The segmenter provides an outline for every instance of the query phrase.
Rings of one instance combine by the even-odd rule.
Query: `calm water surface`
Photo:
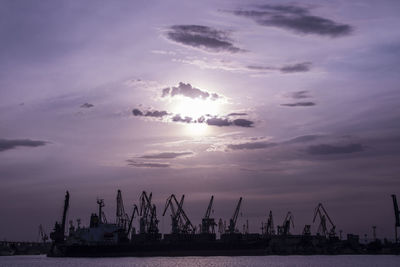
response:
[[[174,257],[128,258],[48,258],[45,256],[10,256],[0,257],[0,266],[5,266],[18,267],[23,266],[42,267],[59,266],[63,267],[104,266],[117,267],[130,266],[183,267],[195,266],[196,267],[227,266],[231,267],[252,266],[280,267],[285,266],[304,267],[325,266],[323,267],[352,266],[374,267],[372,266],[400,267],[400,256],[383,256],[361,255],[355,256],[281,256],[225,257]]]

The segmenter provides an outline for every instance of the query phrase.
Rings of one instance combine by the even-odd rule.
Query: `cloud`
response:
[[[79,107],[84,108],[90,108],[94,107],[94,105],[86,102],[86,103],[83,104]]]
[[[171,40],[178,43],[211,52],[221,52],[223,51],[233,53],[242,52],[243,50],[233,45],[232,41],[231,41],[227,32],[221,30],[217,30],[210,27],[199,25],[173,25],[167,30],[166,37]]]
[[[226,116],[243,116],[247,115],[247,113],[237,112],[232,112],[234,113],[230,113]]]
[[[139,158],[152,159],[171,159],[184,156],[193,155],[193,152],[189,151],[186,151],[182,152],[164,152],[153,154],[144,155]]]
[[[296,102],[298,103],[293,103],[281,104],[281,106],[294,107],[306,107],[313,106],[317,105],[313,102]]]
[[[257,71],[279,71],[283,73],[291,73],[302,72],[306,72],[310,71],[312,63],[310,62],[301,62],[299,63],[291,64],[280,67],[269,66],[253,65],[248,65],[247,68],[248,70]]]
[[[235,119],[234,121],[233,119],[233,124],[237,126],[244,127],[252,127],[252,126],[254,122],[246,119]]]
[[[169,163],[165,163],[149,162],[138,162],[131,160],[127,160],[128,164],[128,166],[138,167],[151,168],[166,168],[170,167],[170,165]]]
[[[286,144],[289,144],[300,143],[314,141],[322,137],[322,135],[305,135],[303,136],[299,136],[291,139],[282,143]]]
[[[311,66],[311,62],[301,62],[303,63],[299,63],[291,65],[287,65],[281,68],[280,69],[281,72],[286,73],[304,72],[308,72],[309,71]]]
[[[132,110],[132,114],[135,116],[139,116],[152,117],[161,118],[165,116],[169,115],[169,113],[165,111],[160,111],[156,110],[148,111],[144,112],[136,108]]]
[[[211,93],[191,86],[190,82],[186,84],[182,82],[181,81],[177,87],[165,88],[162,91],[162,97],[166,97],[168,96],[173,97],[179,95],[185,96],[193,99],[198,98],[205,100],[207,99],[216,100],[223,97],[220,96],[216,93]]]
[[[25,139],[0,139],[0,152],[3,151],[13,149],[17,147],[36,147],[43,146],[47,144],[48,143],[44,141]]]
[[[279,28],[287,29],[300,34],[313,34],[322,36],[337,37],[349,35],[352,31],[352,27],[347,24],[338,23],[332,20],[318,16],[312,15],[308,9],[303,7],[292,5],[271,5],[267,4],[259,6],[254,10],[239,10],[233,11],[233,14],[253,19],[258,24],[264,26],[278,27]]]
[[[214,118],[207,119],[206,122],[208,125],[219,126],[231,126],[232,124],[233,123],[229,120],[225,118],[213,117]]]
[[[229,116],[222,117],[216,116],[212,116],[208,114],[200,117],[196,119],[188,116],[183,117],[179,114],[168,113],[167,111],[160,111],[156,110],[152,111],[142,111],[136,108],[131,111],[134,116],[147,117],[151,117],[163,119],[165,122],[184,123],[204,123],[211,126],[220,126],[218,127],[227,126],[249,127],[253,127],[254,122],[250,120],[244,119],[236,119],[232,120],[227,117]],[[236,113],[239,114],[246,114],[244,113]]]
[[[290,97],[294,99],[299,99],[310,98],[310,96],[308,94],[309,92],[305,90],[301,91],[291,92]]]
[[[173,122],[181,122],[188,123],[192,122],[193,118],[186,116],[184,118],[182,117],[178,114],[172,117],[172,119]]]
[[[342,146],[331,145],[327,144],[313,145],[308,147],[307,149],[307,153],[313,155],[320,155],[341,154],[345,154],[359,152],[364,151],[364,146],[358,143],[352,143],[354,144],[350,144]]]
[[[227,147],[228,149],[235,150],[247,150],[262,149],[269,148],[277,145],[278,144],[264,141],[258,142],[248,142],[236,144],[228,144]]]

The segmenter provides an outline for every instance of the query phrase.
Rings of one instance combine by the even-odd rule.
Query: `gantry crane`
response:
[[[193,234],[196,232],[196,228],[194,227],[186,214],[183,209],[184,196],[183,194],[179,203],[174,194],[172,194],[166,201],[164,212],[163,211],[163,216],[164,216],[169,206],[171,211],[172,229],[172,233],[175,234]]]
[[[116,203],[117,201],[116,218],[116,223],[119,228],[122,229],[127,232],[128,228],[128,222],[130,221],[129,216],[125,211],[123,202],[121,190],[118,190],[117,192],[117,196]]]
[[[201,229],[201,233],[206,234],[212,233],[213,235],[215,232],[215,226],[217,225],[215,222],[214,218],[210,218],[211,213],[213,204],[214,196],[211,196],[211,198],[208,207],[204,216],[202,219]]]
[[[318,229],[318,233],[323,236],[331,238],[333,238],[337,235],[335,231],[336,227],[328,214],[326,210],[321,203],[319,203],[316,208],[314,214],[313,222],[314,224],[318,214],[320,219],[320,223]],[[327,218],[331,228],[330,228],[329,232],[328,230],[326,222]]]
[[[127,231],[127,233],[128,239],[131,235],[132,228],[133,222],[134,217],[135,219],[135,214],[139,215],[139,213],[138,208],[136,204],[133,205],[133,210],[129,223]]]
[[[54,242],[55,243],[63,243],[65,239],[65,226],[67,213],[69,206],[69,200],[70,196],[68,191],[66,191],[66,193],[64,203],[63,213],[61,223],[57,222],[55,224],[53,232],[50,233],[50,237]]]
[[[242,201],[242,197],[240,197],[240,198],[237,205],[233,215],[229,222],[229,226],[228,227],[227,232],[231,234],[238,232],[238,230],[236,228],[236,224],[240,209]]]
[[[158,234],[159,231],[158,226],[158,222],[159,222],[156,215],[156,207],[152,202],[152,194],[151,192],[148,196],[146,192],[147,191],[143,191],[141,195],[139,200],[140,202],[140,228],[139,230],[140,234]]]
[[[294,229],[294,218],[291,212],[289,211],[286,216],[281,226],[278,226],[278,234],[281,235],[290,235],[290,231],[291,225]]]
[[[273,219],[273,215],[271,210],[270,210],[266,226],[265,227],[265,234],[268,235],[275,235],[275,231]]]
[[[392,197],[394,209],[395,219],[395,241],[397,244],[398,240],[398,235],[397,228],[400,227],[400,211],[398,207],[396,196],[396,195],[393,194]]]

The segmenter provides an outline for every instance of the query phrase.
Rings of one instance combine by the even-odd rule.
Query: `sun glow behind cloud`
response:
[[[173,113],[181,115],[183,117],[187,116],[193,118],[194,121],[202,116],[209,114],[214,115],[219,114],[221,107],[221,103],[218,101],[212,100],[192,99],[184,97],[180,97],[171,103],[170,109]]]

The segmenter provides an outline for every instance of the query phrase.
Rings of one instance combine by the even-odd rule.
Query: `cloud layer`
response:
[[[292,5],[273,5],[268,4],[259,6],[255,9],[251,10],[237,10],[233,12],[236,15],[253,19],[258,25],[276,27],[290,30],[297,33],[304,34],[313,34],[322,36],[337,37],[348,35],[352,32],[352,27],[349,25],[336,22],[332,20],[311,14],[309,9],[303,7]]]
[[[197,25],[173,25],[167,30],[166,37],[171,40],[178,43],[211,52],[226,52],[235,53],[243,51],[243,50],[233,45],[232,41],[230,40],[228,32],[217,30],[207,26]]]

